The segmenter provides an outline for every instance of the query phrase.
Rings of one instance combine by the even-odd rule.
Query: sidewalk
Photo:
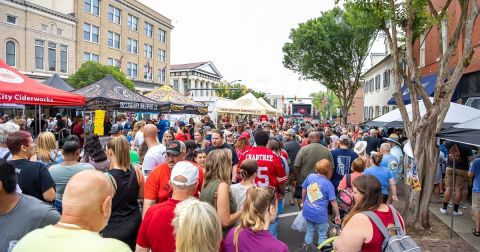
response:
[[[474,222],[472,218],[471,211],[471,207],[468,203],[467,209],[461,209],[464,215],[458,216],[454,216],[453,223],[454,237],[458,235],[464,240],[474,247],[476,251],[480,251],[480,238],[473,235],[471,231],[474,227]],[[453,208],[448,207],[447,214],[440,213],[441,204],[431,203],[429,208],[431,213],[432,213],[442,221],[446,225],[450,228]],[[454,251],[455,250],[451,250],[453,247],[447,250],[439,249],[438,247],[434,249],[432,247],[432,251]],[[460,248],[452,244],[456,249]],[[458,251],[464,251],[463,249]]]

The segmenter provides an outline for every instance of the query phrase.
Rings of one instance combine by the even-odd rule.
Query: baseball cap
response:
[[[193,163],[186,161],[181,161],[176,163],[171,172],[170,181],[172,184],[177,186],[184,187],[191,186],[195,184],[198,180],[199,174],[199,170]],[[186,181],[187,182],[179,181],[177,180],[179,176],[185,177]]]
[[[229,136],[233,134],[229,131],[227,130],[224,130],[224,134],[225,136]]]
[[[112,127],[109,133],[110,134],[116,134],[120,132],[122,129],[123,131],[123,126],[120,124],[115,124],[113,125],[112,126]]]
[[[181,121],[179,123],[179,127],[183,127],[186,126],[185,122]]]
[[[341,142],[349,142],[350,138],[346,135],[341,135],[339,139]]]
[[[186,147],[184,143],[180,141],[176,140],[170,142],[167,147],[166,149],[166,153],[168,153],[172,154],[176,156],[180,154],[181,153],[185,153],[186,151]]]
[[[250,137],[250,133],[246,131],[244,131],[239,137],[239,139],[249,139]]]
[[[287,135],[293,136],[296,136],[296,133],[294,129],[291,129],[287,130],[286,134],[287,132]]]

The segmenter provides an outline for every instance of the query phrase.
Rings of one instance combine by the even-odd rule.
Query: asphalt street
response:
[[[288,245],[290,251],[294,251],[300,247],[301,247],[304,242],[304,237],[305,233],[303,233],[293,230],[291,226],[295,218],[299,214],[299,209],[297,205],[293,206],[290,206],[289,201],[291,194],[288,192],[285,198],[284,203],[284,213],[280,217],[280,221],[278,233],[278,239],[282,241]],[[317,238],[315,236],[314,240],[315,242]]]

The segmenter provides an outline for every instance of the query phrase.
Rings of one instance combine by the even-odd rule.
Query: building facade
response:
[[[454,95],[453,100],[462,99],[464,103],[468,98],[475,97],[480,97],[480,20],[478,16],[473,29],[472,44],[474,48],[474,52],[471,63],[460,80]],[[422,77],[437,74],[440,64],[440,53],[438,41],[438,29],[434,27],[414,43],[413,52],[420,52],[414,55],[421,70]],[[447,11],[445,17],[441,22],[441,27],[440,31],[442,40],[442,51],[445,52],[449,41],[454,32],[460,19],[461,11],[458,1],[453,1]],[[457,63],[460,55],[463,49],[463,38],[461,35],[457,47],[457,53],[452,58],[448,65],[449,69],[453,69]],[[446,1],[442,0],[433,0],[433,4],[437,10],[441,10]],[[480,0],[476,1],[480,6]]]
[[[0,50],[1,59],[21,72],[34,79],[41,80],[55,74],[65,77],[75,72],[77,67],[76,60],[76,17],[40,5],[33,2],[6,0],[0,0],[0,40],[2,43]],[[63,9],[68,12],[68,7]],[[48,3],[53,4],[54,0]]]
[[[182,94],[191,98],[195,101],[204,102],[209,101],[209,98],[216,96],[215,91],[211,89],[217,84],[219,84],[223,77],[212,62],[198,62],[194,63],[171,65],[170,72],[170,85]]]
[[[349,110],[348,113],[348,122],[355,123],[360,123],[364,121],[364,117],[363,113],[364,109],[364,90],[363,85],[364,87],[363,81],[361,81],[361,86],[357,91],[353,99],[352,105]]]
[[[126,73],[127,77],[137,83],[137,92],[145,93],[163,84],[169,83],[170,55],[170,36],[172,28],[171,20],[160,14],[138,1],[121,0],[111,1],[89,0],[74,0],[74,7],[77,24],[76,34],[77,40],[77,69],[84,62],[91,60],[108,65],[117,66]]]
[[[393,67],[393,59],[390,54],[373,66],[363,74],[364,83],[363,88],[364,97],[363,106],[363,121],[370,120],[389,112],[391,110],[395,109],[395,105],[388,105],[388,101],[392,98],[395,88],[393,84],[393,75],[392,71]]]

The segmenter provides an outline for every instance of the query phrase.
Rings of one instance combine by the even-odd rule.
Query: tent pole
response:
[[[86,141],[85,142],[86,138],[86,122],[85,124],[86,117],[85,106],[83,107],[82,116],[82,124],[84,125],[82,125],[84,132],[84,136],[83,147],[85,147]]]
[[[38,105],[38,136],[41,132],[41,105]]]
[[[452,173],[453,185],[452,189],[453,201],[455,204],[455,196],[456,192],[455,187],[455,158],[452,158]],[[452,213],[450,223],[450,239],[454,238],[453,237],[453,233],[454,215],[452,211]],[[454,211],[454,210],[455,209],[451,210]],[[447,209],[448,211],[448,208]]]

